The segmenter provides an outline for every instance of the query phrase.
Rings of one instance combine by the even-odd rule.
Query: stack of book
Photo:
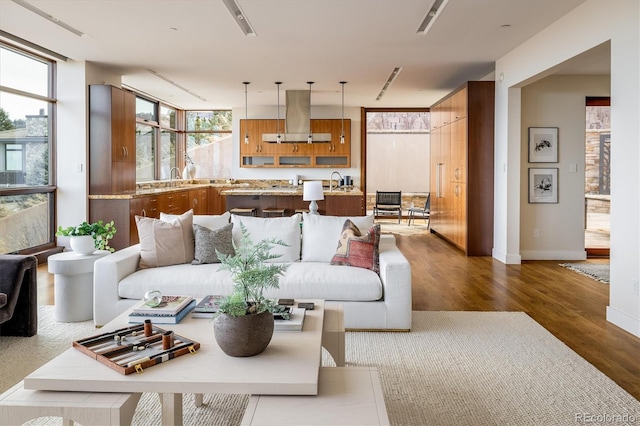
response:
[[[196,305],[196,301],[193,297],[187,296],[162,296],[162,301],[158,306],[154,307],[148,306],[142,301],[138,306],[134,307],[132,311],[129,315],[129,323],[142,323],[148,319],[154,324],[178,324]]]
[[[212,318],[218,311],[220,303],[224,297],[220,295],[207,295],[197,304],[193,310],[192,317],[195,318]]]

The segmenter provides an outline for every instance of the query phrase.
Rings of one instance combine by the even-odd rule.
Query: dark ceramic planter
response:
[[[219,346],[225,354],[235,357],[245,357],[257,355],[264,351],[270,342],[274,331],[274,321],[272,312],[264,312],[256,315],[247,315],[240,317],[234,317],[224,314],[219,315],[215,320],[214,325],[214,336]]]

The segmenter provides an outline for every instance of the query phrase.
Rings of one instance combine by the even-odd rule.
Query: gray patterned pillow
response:
[[[234,256],[235,252],[232,241],[232,232],[233,224],[230,223],[222,227],[214,230],[195,224],[194,223],[193,228],[195,239],[195,254],[194,259],[191,263],[195,265],[213,263],[221,263],[216,254],[216,250],[223,254],[230,256]]]

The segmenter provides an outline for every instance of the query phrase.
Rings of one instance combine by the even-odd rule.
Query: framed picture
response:
[[[558,203],[558,168],[529,168],[529,203]]]
[[[529,127],[529,144],[528,159],[530,163],[558,163],[558,127]]]

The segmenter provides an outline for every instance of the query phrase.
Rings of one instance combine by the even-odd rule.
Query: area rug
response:
[[[373,366],[379,369],[388,414],[392,425],[573,425],[601,419],[618,419],[599,423],[635,424],[640,421],[640,403],[611,380],[557,339],[523,312],[424,312],[413,311],[413,331],[409,333],[379,332],[346,332],[346,366]],[[66,348],[74,333],[83,336],[94,331],[90,321],[70,328],[65,325],[44,326],[38,338],[0,338],[2,375],[9,375],[13,379],[3,381],[1,390],[18,381],[40,363]],[[247,395],[205,395],[205,405],[195,409],[192,395],[184,397],[184,425],[239,425],[247,402]],[[144,394],[133,420],[134,425],[160,425],[159,403],[156,394]],[[61,425],[60,418],[42,418],[28,423],[34,425]],[[46,306],[40,311],[42,322],[52,323],[52,308]],[[323,364],[332,365],[330,358],[324,352]],[[16,359],[8,369],[4,363],[9,359]]]
[[[610,265],[607,263],[564,263],[559,265],[561,266],[603,283],[609,284],[610,280]]]
[[[407,225],[406,221],[402,221],[401,223],[377,220],[375,221],[381,225],[381,233],[385,234],[396,234],[404,236],[409,236],[420,235],[425,234],[430,232],[427,224],[424,224],[424,221],[418,219],[417,223],[413,222],[411,226]]]

